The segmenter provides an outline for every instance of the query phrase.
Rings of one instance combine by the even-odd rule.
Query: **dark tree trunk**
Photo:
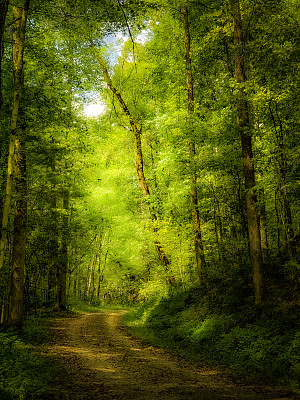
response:
[[[56,287],[56,308],[58,309],[65,310],[67,306],[67,277],[69,261],[68,241],[69,231],[69,215],[68,217],[69,209],[69,192],[66,188],[63,193],[62,208],[64,211],[62,218],[61,225],[61,247],[59,250],[59,261],[57,266]]]
[[[9,324],[12,329],[21,329],[23,320],[23,309],[25,262],[26,242],[26,224],[27,202],[26,164],[25,145],[21,140],[17,139],[15,147],[15,195],[16,199],[15,204],[14,229],[12,255],[12,280],[10,300],[10,305]]]
[[[279,191],[281,195],[282,201],[283,215],[283,219],[282,223],[284,231],[285,239],[284,243],[287,251],[291,256],[295,256],[295,249],[292,240],[294,236],[293,222],[288,190],[287,172],[288,168],[284,143],[284,135],[282,122],[278,110],[276,102],[275,105],[276,118],[270,102],[269,107],[270,113],[274,128],[277,141],[277,145],[279,157],[278,156],[279,172]]]
[[[263,276],[263,263],[261,247],[260,231],[258,213],[258,202],[255,187],[255,178],[253,158],[252,142],[249,119],[248,101],[244,92],[243,85],[246,80],[244,64],[244,56],[243,52],[244,42],[241,16],[239,0],[231,0],[234,24],[235,65],[235,77],[240,89],[236,98],[237,106],[237,122],[240,134],[244,171],[244,177],[246,193],[246,203],[248,230],[249,246],[252,269],[255,297],[255,303],[258,304],[262,302],[264,298],[265,286]]]
[[[26,0],[24,6],[13,6],[14,29],[13,32],[13,61],[14,93],[13,107],[11,125],[10,151],[9,158],[5,205],[3,214],[2,235],[7,228],[13,182],[13,172],[15,175],[15,197],[14,230],[12,254],[11,291],[10,296],[9,323],[10,327],[14,329],[21,329],[23,320],[24,277],[25,273],[26,228],[27,196],[26,167],[25,142],[24,136],[24,127],[20,128],[19,115],[20,100],[22,89],[24,84],[23,71],[23,60],[25,45],[25,36],[26,26],[29,4],[29,0]],[[5,239],[4,246],[1,245],[1,263],[3,263],[5,246]]]
[[[9,0],[0,0],[0,107],[1,109],[3,103],[2,84],[2,61],[4,49],[3,44],[3,38],[5,26],[5,21],[8,9]]]
[[[188,12],[187,7],[182,7],[181,12],[183,17],[184,37],[185,49],[186,71],[187,90],[188,100],[188,108],[190,133],[189,144],[190,167],[191,177],[191,186],[190,197],[192,221],[194,234],[194,245],[196,262],[198,275],[201,281],[203,278],[203,270],[205,263],[201,230],[198,199],[197,184],[197,179],[195,163],[196,148],[193,138],[193,127],[194,105],[194,94],[193,79],[190,50],[190,34]]]

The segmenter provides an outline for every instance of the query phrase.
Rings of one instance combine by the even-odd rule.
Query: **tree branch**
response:
[[[127,26],[128,32],[132,42],[133,52],[133,58],[136,70],[137,68],[137,66],[135,58],[135,44],[131,31],[126,14],[119,0],[116,0],[118,4],[120,9],[121,9],[123,15]]]

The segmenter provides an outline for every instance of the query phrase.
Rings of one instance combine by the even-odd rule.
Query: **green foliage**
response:
[[[14,400],[22,400],[36,398],[45,398],[53,392],[51,388],[52,383],[55,376],[62,372],[56,363],[52,359],[37,355],[36,348],[46,342],[48,338],[48,323],[45,319],[36,317],[30,317],[25,323],[22,336],[18,336],[12,333],[1,331],[0,334],[0,391],[1,399]]]
[[[118,306],[114,304],[113,305],[109,304],[102,304],[96,301],[91,304],[90,304],[85,301],[79,300],[75,298],[76,299],[70,299],[70,307],[72,311],[72,312],[79,313],[91,313],[104,311],[113,310],[119,310],[126,309],[126,307],[121,305]]]
[[[166,343],[180,352],[194,354],[196,359],[223,365],[241,373],[279,381],[300,379],[299,336],[296,322],[299,281],[299,223],[300,219],[299,150],[299,21],[298,0],[240,1],[246,41],[244,51],[247,80],[243,86],[249,108],[262,239],[264,236],[264,270],[269,296],[263,308],[254,306],[247,233],[247,220],[240,145],[236,124],[234,97],[240,86],[233,77],[234,59],[232,16],[227,2],[213,1],[187,2],[190,24],[192,68],[194,82],[195,112],[193,116],[188,114],[183,29],[179,3],[174,0],[124,1],[122,10],[116,1],[64,1],[57,2],[34,2],[30,10],[25,58],[23,105],[20,111],[27,131],[27,173],[28,197],[26,287],[26,312],[53,309],[58,271],[64,260],[62,248],[67,235],[68,260],[65,264],[70,299],[76,310],[87,312],[114,304],[125,306],[143,302],[141,307],[126,317],[137,333],[157,344]],[[39,392],[34,376],[40,361],[31,354],[26,362],[25,353],[35,344],[44,342],[44,328],[36,325],[36,318],[26,320],[23,340],[3,332],[3,374],[11,381],[8,393],[22,398],[30,387]],[[151,190],[151,199],[143,199],[134,161],[134,139],[128,119],[104,84],[101,71],[90,46],[91,39],[99,51],[105,49],[113,82],[141,130],[144,171]],[[6,162],[13,90],[12,74],[10,14],[5,32],[2,75],[4,103],[1,109],[0,150],[0,194],[3,199],[6,175]],[[201,287],[195,287],[196,276],[190,204],[191,178],[197,176],[198,207],[206,263]],[[101,97],[107,108],[100,117],[89,120],[82,115],[84,104],[94,96]],[[117,54],[111,45],[103,46],[126,31],[129,25],[135,44],[129,39]],[[5,267],[0,273],[0,301],[7,299],[9,250]],[[170,261],[167,271],[161,266],[153,244],[157,239],[161,243]],[[195,166],[190,163],[189,139],[196,143]],[[154,224],[149,211],[149,204],[158,216]],[[176,281],[171,290],[166,282],[171,275]],[[63,205],[68,192],[69,208]]]
[[[279,307],[275,311],[271,302],[262,308],[249,307],[246,300],[237,311],[222,312],[217,297],[213,297],[212,292],[215,288],[203,287],[181,292],[174,292],[159,299],[155,298],[125,315],[124,320],[133,334],[158,346],[162,346],[194,361],[213,366],[221,366],[236,375],[246,377],[250,380],[259,380],[265,383],[276,383],[295,389],[299,388],[299,332],[298,307],[286,309]],[[223,297],[231,297],[232,293],[226,292]]]

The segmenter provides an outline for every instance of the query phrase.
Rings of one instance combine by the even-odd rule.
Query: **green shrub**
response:
[[[0,332],[0,398],[10,400],[24,400],[38,398],[46,398],[52,391],[52,387],[53,376],[57,376],[59,369],[51,357],[44,357],[37,355],[36,347],[44,343],[48,336],[48,323],[47,319],[38,317],[30,317],[25,321],[23,333],[19,336],[10,332]]]
[[[266,383],[276,383],[285,385],[294,389],[299,388],[300,368],[300,347],[299,314],[297,306],[286,309],[269,301],[263,306],[259,307],[255,305],[250,297],[245,296],[234,312],[231,308],[235,294],[230,293],[227,298],[223,292],[220,299],[218,292],[223,285],[220,282],[220,286],[211,290],[208,285],[182,292],[173,291],[169,296],[145,304],[136,310],[129,313],[130,317],[126,316],[125,321],[131,328],[132,332],[156,345],[165,347],[189,358],[196,361],[214,366],[222,366],[239,376],[256,379]]]

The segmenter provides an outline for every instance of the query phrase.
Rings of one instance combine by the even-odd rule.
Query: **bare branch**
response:
[[[135,66],[136,70],[137,68],[137,66],[135,58],[135,44],[131,31],[126,14],[120,2],[120,0],[116,0],[122,12],[127,26],[128,32],[132,42],[133,52],[133,58]]]

